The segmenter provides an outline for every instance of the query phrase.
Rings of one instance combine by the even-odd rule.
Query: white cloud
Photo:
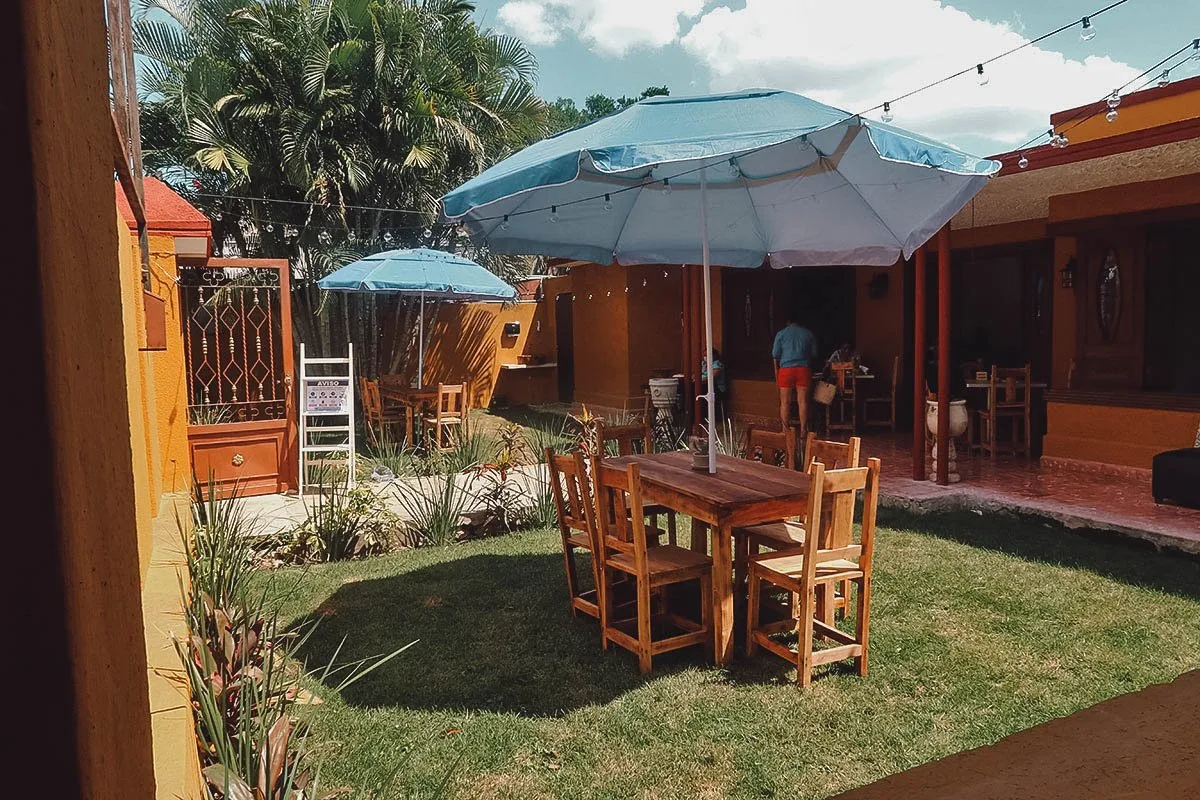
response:
[[[683,48],[711,70],[713,90],[768,86],[792,90],[850,111],[860,111],[1023,43],[1026,39],[1008,24],[983,21],[935,0],[865,0],[837,3],[808,0],[747,0],[743,9],[716,8],[703,15],[682,38]],[[1035,131],[1047,125],[1050,112],[1096,100],[1140,71],[1104,56],[1089,56],[1082,61],[1068,59],[1060,53],[1033,45],[984,69],[991,83],[980,88],[974,72],[892,105],[896,124],[952,142],[967,137],[982,139],[1000,149],[1020,145]]]
[[[572,34],[594,51],[605,55],[622,56],[631,49],[642,47],[659,48],[677,41],[680,34],[681,19],[693,19],[703,10],[705,0],[511,0],[500,7],[499,18],[505,27],[532,44],[550,44],[559,40],[563,34]]]
[[[560,37],[560,31],[548,19],[546,5],[538,0],[513,0],[499,8],[498,17],[503,25],[529,44],[538,45],[548,45],[556,43]]]

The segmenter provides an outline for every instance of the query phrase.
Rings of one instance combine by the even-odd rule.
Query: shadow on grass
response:
[[[982,514],[960,511],[919,514],[903,510],[880,508],[879,524],[884,527],[909,530],[1013,555],[1026,560],[1084,570],[1133,585],[1191,598],[1200,597],[1200,559],[1183,553],[1160,552],[1147,542],[1111,532],[1069,529],[1059,523],[1035,516],[986,512]]]
[[[401,706],[414,709],[480,710],[534,716],[553,716],[586,706],[605,703],[644,683],[632,655],[614,646],[608,653],[601,651],[598,622],[583,615],[573,619],[567,604],[561,554],[538,555],[478,555],[435,564],[390,577],[345,583],[296,626],[318,623],[302,654],[310,665],[328,663],[344,640],[336,659],[339,664],[392,651],[417,639],[415,646],[344,690],[341,697],[349,704],[362,707]],[[654,678],[691,665],[705,664],[705,653],[696,647],[655,658]]]

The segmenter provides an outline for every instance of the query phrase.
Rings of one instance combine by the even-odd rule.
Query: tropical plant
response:
[[[394,487],[394,494],[411,531],[423,543],[438,546],[444,546],[455,542],[464,526],[464,520],[471,507],[472,495],[457,483],[463,478],[452,474],[441,476],[422,476],[397,483]]]
[[[287,537],[286,543],[279,552],[287,560],[295,562],[311,561],[332,562],[384,552],[392,540],[395,532],[401,527],[400,522],[389,510],[380,495],[368,487],[349,488],[345,483],[334,483],[318,490],[307,508],[307,516]]]

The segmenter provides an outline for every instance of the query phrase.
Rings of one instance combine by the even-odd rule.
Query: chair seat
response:
[[[711,559],[706,555],[687,549],[672,545],[647,548],[647,566],[652,580],[673,577],[686,577],[692,574],[701,574],[711,569]],[[619,552],[608,556],[607,565],[631,574],[637,574],[635,555],[630,552]]]
[[[443,426],[450,425],[462,424],[462,418],[456,416],[452,417],[444,416],[440,419]],[[429,424],[437,424],[439,419],[435,416],[429,416],[424,418],[424,421]]]
[[[779,549],[796,547],[803,544],[805,539],[805,529],[803,523],[787,520],[783,520],[778,522],[766,523],[735,529],[735,534],[749,536],[755,542]]]
[[[571,546],[586,549],[590,551],[592,548],[592,544],[590,538],[587,534],[580,532],[568,534],[567,540]]]
[[[674,510],[660,504],[643,504],[643,513],[646,517],[663,514],[669,514],[674,513]]]
[[[804,555],[781,555],[770,556],[752,561],[752,569],[776,574],[782,577],[797,580],[804,576]],[[821,582],[855,578],[863,574],[858,563],[845,559],[837,559],[817,564],[816,570],[816,581]]]

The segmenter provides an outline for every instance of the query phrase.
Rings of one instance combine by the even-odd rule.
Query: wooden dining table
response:
[[[380,396],[385,403],[389,402],[404,408],[406,425],[405,431],[410,443],[413,441],[414,423],[414,414],[423,413],[424,409],[436,403],[438,395],[438,389],[436,385],[420,387],[411,387],[395,381],[385,381],[381,380],[379,386]]]
[[[605,459],[605,463],[620,467],[636,463],[640,469],[643,502],[663,505],[693,518],[692,549],[705,549],[705,529],[712,532],[713,590],[714,659],[718,665],[729,665],[734,653],[734,613],[733,528],[802,515],[805,511],[811,481],[807,474],[753,461],[717,455],[717,473],[693,471],[691,452],[680,451]]]

